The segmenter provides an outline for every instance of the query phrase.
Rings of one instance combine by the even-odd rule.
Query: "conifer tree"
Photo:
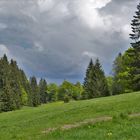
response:
[[[133,19],[131,24],[132,30],[132,34],[130,34],[130,38],[134,41],[131,43],[133,48],[135,49],[133,50],[132,48],[130,54],[134,61],[131,63],[131,67],[133,67],[133,71],[131,71],[131,75],[133,75],[133,79],[132,86],[133,84],[133,89],[136,91],[140,90],[140,3],[137,7],[137,10],[135,14],[134,19]]]
[[[92,59],[91,59],[87,69],[86,72],[86,77],[85,77],[83,86],[84,90],[82,97],[84,99],[94,98],[93,97],[94,89],[93,85],[94,85],[93,77],[94,71],[94,65]]]
[[[39,90],[40,98],[40,102],[44,104],[45,103],[47,103],[47,83],[45,79],[41,79],[39,83]]]
[[[130,35],[130,37],[134,42],[130,44],[132,44],[132,48],[133,47],[140,50],[140,4],[138,5],[137,6],[137,11],[134,13],[137,14],[133,17],[135,18],[133,19],[131,24],[132,32]]]
[[[10,72],[9,79],[11,88],[13,91],[13,96],[12,94],[13,98],[13,99],[16,105],[16,109],[19,109],[22,105],[22,96],[20,82],[19,71],[16,61],[12,60],[11,59],[10,68]]]
[[[105,96],[109,96],[110,95],[108,87],[107,80],[105,76],[104,71],[103,72],[102,67],[99,61],[99,59],[96,59],[95,66],[95,73],[93,79],[94,77],[94,81],[95,93],[95,97]]]
[[[6,55],[4,55],[3,58],[2,57],[0,61],[1,61],[0,65],[1,63],[0,67],[1,65],[0,74],[0,90],[1,92],[0,99],[1,97],[0,102],[1,100],[0,106],[2,107],[0,107],[2,111],[10,111],[16,109],[16,105],[13,97],[14,93],[11,87],[10,74],[10,68],[8,60]]]
[[[84,97],[82,98],[87,98],[89,99],[97,97],[105,96],[109,96],[110,95],[109,92],[107,81],[103,70],[102,69],[101,65],[98,59],[97,58],[95,63],[94,65],[92,60],[91,60],[87,69],[86,75],[83,87],[84,87],[84,92],[82,96]]]
[[[30,83],[31,91],[30,95],[31,93],[31,98],[30,96],[31,100],[31,105],[34,107],[38,107],[36,106],[40,105],[40,100],[39,89],[37,83],[36,76],[35,78],[34,76],[30,78]]]

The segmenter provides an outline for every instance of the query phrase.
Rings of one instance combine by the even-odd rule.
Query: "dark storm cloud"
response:
[[[20,66],[25,69],[28,75],[35,75],[38,77],[45,77],[51,80],[59,79],[59,81],[64,79],[79,80],[83,79],[83,74],[86,67],[90,58],[100,58],[104,66],[106,73],[110,72],[113,59],[118,52],[123,50],[127,48],[129,44],[130,21],[135,10],[137,4],[136,0],[111,0],[77,0],[73,1],[69,0],[11,0],[6,0],[4,1],[0,1],[0,56],[3,53],[7,53],[11,57],[15,57],[18,61]]]

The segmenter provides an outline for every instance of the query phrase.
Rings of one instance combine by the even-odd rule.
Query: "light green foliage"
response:
[[[113,67],[114,75],[113,92],[113,94],[118,94],[125,93],[129,92],[136,91],[139,89],[139,76],[138,72],[139,74],[139,69],[137,68],[137,64],[135,67],[134,64],[136,60],[135,54],[135,50],[134,48],[130,48],[123,54],[119,54],[115,61],[114,62],[114,69]],[[140,54],[139,55],[140,57]]]
[[[58,93],[58,99],[60,100],[64,100],[64,98],[68,96],[70,98],[68,99],[72,99],[76,100],[80,99],[82,91],[83,91],[83,89],[80,83],[78,82],[75,84],[69,82],[65,80],[62,84],[63,85],[60,85]]]
[[[12,112],[2,113],[0,115],[0,139],[3,140],[29,140],[27,139],[34,140],[62,140],[60,139],[69,140],[85,140],[89,140],[93,139],[98,140],[109,140],[107,139],[116,140],[140,140],[140,118],[128,120],[121,117],[117,117],[116,120],[111,121],[107,122],[103,122],[94,124],[95,125],[89,124],[85,125],[78,128],[74,128],[69,130],[61,131],[63,130],[57,130],[54,132],[47,134],[41,133],[49,128],[53,128],[60,127],[67,124],[74,124],[75,122],[79,122],[83,121],[87,119],[91,119],[103,116],[120,116],[120,114],[136,113],[140,113],[140,92],[136,93],[126,94],[121,95],[95,99],[89,100],[72,102],[65,104],[62,102],[58,102],[52,103],[45,105],[39,106],[38,108],[26,107],[20,110]]]
[[[24,105],[28,105],[28,95],[24,88],[22,87],[21,86],[22,99],[22,104]]]
[[[105,79],[107,79],[108,86],[110,95],[114,94],[112,93],[113,91],[112,92],[113,81],[113,77],[109,76]]]
[[[50,102],[53,102],[59,100],[57,99],[58,93],[58,88],[59,88],[57,84],[53,83],[49,83],[51,84],[48,84],[47,89],[48,98],[47,96],[48,99],[46,99]]]

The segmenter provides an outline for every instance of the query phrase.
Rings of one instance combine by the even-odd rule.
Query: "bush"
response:
[[[63,101],[65,102],[63,103],[68,103],[70,101],[70,97],[67,95],[65,95]]]

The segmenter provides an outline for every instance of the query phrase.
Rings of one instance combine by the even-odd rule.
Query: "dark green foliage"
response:
[[[45,103],[47,103],[47,83],[45,79],[41,79],[39,83],[39,92],[40,98],[40,102],[44,104]]]
[[[131,58],[131,59],[128,64],[130,64],[128,66],[130,69],[131,80],[132,82],[131,81],[132,87],[132,89],[135,91],[139,91],[140,89],[140,50],[139,50],[135,48],[131,49],[130,49],[126,52],[128,53],[128,57]]]
[[[14,110],[19,109],[24,105],[36,106],[40,104],[40,99],[38,87],[35,77],[34,76],[31,80],[31,86],[23,70],[19,69],[18,65],[17,65],[16,61],[12,60],[11,60],[10,64],[9,62],[6,55],[4,55],[0,60],[0,112],[5,111],[10,111]],[[42,96],[41,100],[43,98]]]
[[[112,88],[113,95],[115,95],[119,94],[124,93],[125,89],[124,84],[122,80],[122,74],[121,74],[123,71],[122,55],[120,52],[119,54],[115,60],[113,66],[113,74],[114,76],[113,81],[114,79],[113,84],[113,88],[112,86],[113,90]]]
[[[132,48],[133,46],[134,48],[139,50],[140,52],[140,3],[137,7],[137,11],[134,13],[137,15],[135,15],[133,20],[132,21],[131,25],[132,29],[132,34],[130,34],[130,38],[135,42],[131,43],[132,44]]]
[[[113,67],[114,75],[113,92],[113,94],[118,94],[130,92],[135,91],[139,91],[140,89],[140,3],[137,7],[136,15],[135,15],[133,20],[132,21],[131,25],[132,29],[132,34],[130,34],[130,38],[134,41],[131,43],[132,47],[133,48],[129,48],[122,56],[120,53],[114,62],[114,69]]]
[[[110,95],[107,82],[104,72],[101,67],[101,65],[98,59],[97,58],[95,63],[94,65],[92,60],[91,60],[87,69],[86,76],[84,82],[84,90],[83,95],[82,93],[83,98],[87,99],[96,98],[94,97],[108,96]]]
[[[131,43],[133,48],[135,49],[133,50],[131,50],[130,54],[131,54],[133,58],[133,62],[131,63],[131,67],[133,67],[133,71],[132,69],[131,73],[133,76],[133,82],[132,82],[134,90],[136,91],[140,90],[140,3],[137,7],[137,10],[135,14],[137,14],[133,17],[135,18],[133,19],[131,24],[132,30],[132,32],[134,33],[130,34],[130,38],[134,41]]]
[[[95,66],[95,79],[93,80],[95,80],[96,94],[97,98],[99,96],[109,96],[110,95],[108,87],[107,80],[105,76],[104,71],[103,72],[102,67],[99,61],[99,59],[96,59]]]
[[[30,86],[31,90],[30,95],[30,105],[34,107],[38,107],[36,106],[40,105],[40,101],[39,88],[38,87],[36,78],[34,76],[30,78]]]
[[[11,60],[11,63],[9,64],[8,60],[6,55],[5,54],[3,58],[1,58],[0,63],[0,92],[1,92],[0,97],[0,103],[1,101],[0,106],[2,107],[0,107],[2,111],[9,111],[13,110],[18,109],[20,108],[22,103],[21,100],[21,94],[19,82],[18,75],[18,68],[15,61]]]
[[[22,103],[22,95],[20,86],[19,71],[16,61],[11,60],[10,67],[10,74],[9,79],[12,91],[13,91],[13,99],[16,105],[16,108],[19,109],[21,107]]]
[[[93,98],[93,93],[95,92],[94,79],[93,80],[94,70],[95,70],[94,67],[92,59],[91,60],[89,64],[86,72],[86,76],[84,80],[84,85],[83,83],[84,91],[82,97],[84,99]]]

